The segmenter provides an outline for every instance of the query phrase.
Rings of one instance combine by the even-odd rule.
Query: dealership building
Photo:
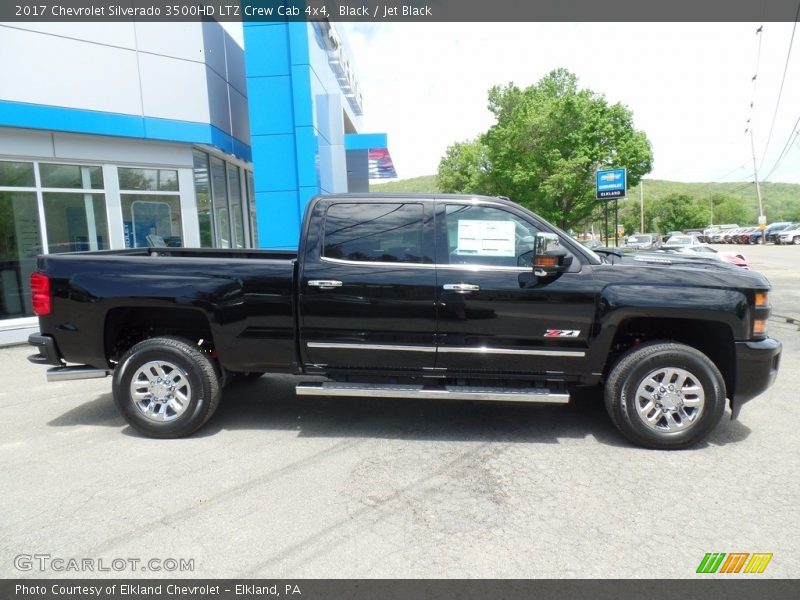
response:
[[[6,57],[0,82],[0,345],[22,340],[37,327],[31,311],[28,280],[39,254],[152,246],[227,248],[296,248],[305,206],[312,196],[321,193],[368,191],[369,180],[395,176],[385,134],[363,132],[363,100],[344,33],[329,23],[244,23],[244,51],[218,23],[136,23],[0,23],[0,56]]]

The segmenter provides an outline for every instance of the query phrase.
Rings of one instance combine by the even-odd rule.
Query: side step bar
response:
[[[47,370],[47,382],[56,382],[72,380],[96,378],[103,378],[111,374],[111,370],[99,369],[84,365],[76,366],[54,367]]]
[[[304,383],[295,387],[297,396],[363,397],[383,398],[444,399],[536,403],[546,403],[567,404],[570,397],[568,393],[552,393],[548,388],[511,388],[464,386],[455,386],[433,387],[418,385],[390,384],[372,384],[325,382],[320,384]]]

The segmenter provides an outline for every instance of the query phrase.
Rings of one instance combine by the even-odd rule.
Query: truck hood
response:
[[[745,289],[751,288],[766,289],[770,287],[769,280],[760,273],[742,268],[715,258],[677,254],[664,254],[649,252],[639,252],[620,256],[612,253],[604,253],[609,265],[603,265],[617,274],[616,281],[636,281],[651,283],[659,282],[663,284],[721,288],[727,287]],[[599,271],[607,271],[602,266]]]

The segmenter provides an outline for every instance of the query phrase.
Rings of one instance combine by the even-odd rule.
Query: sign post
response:
[[[605,225],[606,245],[608,236],[608,201],[615,200],[615,242],[617,246],[619,242],[618,223],[618,199],[626,197],[627,185],[627,175],[625,167],[612,169],[600,170],[596,172],[596,199],[601,200],[605,202],[605,215],[606,213]]]

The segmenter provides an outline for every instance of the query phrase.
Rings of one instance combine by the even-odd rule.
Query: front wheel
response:
[[[639,445],[659,449],[679,449],[689,447],[703,440],[719,422],[724,412],[726,393],[723,377],[713,362],[703,353],[692,347],[677,343],[653,342],[636,347],[621,357],[609,374],[605,388],[605,403],[610,416],[615,425],[626,438]]]
[[[793,244],[796,245],[800,245],[800,236],[795,236],[793,239]]]
[[[178,338],[160,337],[145,340],[135,345],[123,356],[114,372],[113,385],[113,397],[118,408],[128,423],[136,430],[150,437],[161,438],[175,438],[187,436],[199,429],[211,416],[219,404],[221,392],[219,377],[210,357],[188,341]]]

